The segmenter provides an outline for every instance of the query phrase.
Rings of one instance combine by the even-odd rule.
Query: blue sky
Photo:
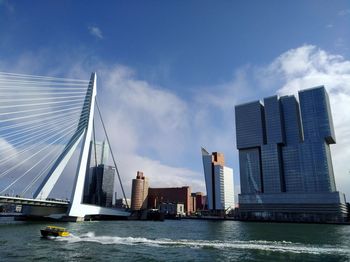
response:
[[[325,84],[337,113],[345,110],[338,105],[349,107],[350,44],[350,1],[94,1],[22,1],[0,0],[0,70],[21,73],[88,78],[91,71],[98,71],[98,94],[110,128],[113,132],[113,148],[119,154],[120,164],[127,181],[134,177],[137,170],[144,170],[154,186],[170,186],[172,180],[175,185],[189,184],[196,190],[205,190],[199,146],[205,146],[210,151],[220,151],[225,153],[227,165],[234,168],[236,187],[238,191],[239,173],[234,131],[234,105],[274,94],[292,94],[303,88]],[[350,153],[347,147],[350,118],[339,113],[339,117],[335,119],[339,144],[333,147],[337,183],[340,190],[347,191],[350,186],[349,166],[345,165],[344,160]]]
[[[53,48],[58,57],[70,50],[73,53],[83,50],[86,55],[86,60],[93,63],[93,59],[100,59],[108,63],[119,63],[134,68],[142,78],[160,85],[165,85],[180,94],[189,88],[205,85],[212,85],[222,81],[228,81],[231,77],[234,69],[245,64],[264,64],[285,51],[303,44],[314,44],[326,50],[343,54],[349,51],[337,45],[338,39],[343,39],[345,45],[350,36],[350,31],[346,25],[349,21],[348,16],[340,16],[338,13],[349,8],[349,1],[291,1],[287,2],[275,1],[222,1],[218,3],[211,1],[140,1],[102,1],[98,2],[79,1],[51,1],[19,2],[2,0],[0,32],[3,40],[1,44],[2,55],[13,58],[25,51],[36,52]],[[103,39],[90,38],[87,28],[96,26],[101,30]],[[3,7],[7,5],[12,8]]]

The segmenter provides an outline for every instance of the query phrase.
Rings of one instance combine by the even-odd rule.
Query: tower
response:
[[[136,179],[132,179],[132,185],[131,206],[131,210],[135,211],[138,210],[147,209],[148,195],[148,189],[149,187],[148,180],[143,174],[143,172],[139,171],[137,173]]]
[[[225,166],[224,157],[223,153],[214,152],[210,154],[202,147],[202,156],[204,171],[207,193],[208,210],[227,210],[234,207],[234,195],[233,174],[233,170]]]

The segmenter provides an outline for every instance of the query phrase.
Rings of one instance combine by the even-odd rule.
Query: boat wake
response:
[[[342,255],[350,255],[350,249],[326,245],[322,245],[318,246],[314,245],[308,245],[284,241],[265,241],[261,240],[243,241],[221,241],[215,240],[211,241],[205,240],[171,239],[167,239],[163,238],[159,239],[152,239],[137,237],[100,236],[96,236],[92,231],[88,233],[80,236],[77,236],[72,234],[68,237],[60,238],[55,239],[58,241],[67,241],[68,243],[89,242],[97,243],[105,245],[111,245],[115,244],[122,245],[142,245],[158,247],[175,247],[202,248],[208,248],[224,250],[242,249],[247,250],[257,250],[275,252],[284,252],[303,254],[314,254],[318,255],[323,254]]]

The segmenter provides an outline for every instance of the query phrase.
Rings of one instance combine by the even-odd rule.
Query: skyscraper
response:
[[[329,145],[335,143],[335,137],[328,95],[326,89],[323,86],[299,91],[299,103],[295,96],[284,96],[280,98],[276,96],[265,98],[263,104],[258,101],[235,106],[237,148],[239,152],[241,191],[239,198],[239,203],[241,215],[248,218],[266,218],[280,220],[295,220],[328,221],[332,220],[341,221],[346,214],[345,201],[345,196],[336,191],[331,155]]]
[[[208,206],[208,210],[227,210],[234,207],[233,169],[224,166],[224,155],[221,153],[214,152],[210,154],[202,147],[202,156],[204,171],[206,185]]]
[[[107,142],[105,141],[102,142],[96,141],[94,146],[94,143],[92,148],[93,152],[94,152],[96,148],[96,155],[97,165],[103,164],[106,165],[108,161],[109,157],[109,146]],[[91,160],[93,164],[95,160],[93,159]],[[92,153],[91,158],[95,157],[94,156]]]
[[[143,172],[138,171],[137,174],[136,179],[132,179],[132,185],[131,204],[131,208],[134,212],[136,210],[147,209],[148,197],[148,191],[149,185],[148,180],[143,174]]]
[[[89,173],[91,174],[89,183],[85,183],[86,187],[84,191],[84,203],[96,205],[104,207],[111,207],[113,198],[114,188],[115,168],[110,166],[102,165],[98,165],[100,166],[90,168]]]
[[[83,202],[85,203],[92,204],[105,207],[111,207],[112,205],[114,190],[115,168],[107,165],[106,164],[108,160],[109,152],[109,148],[107,142],[96,142],[95,144],[91,140],[89,152],[90,156],[89,160],[87,164],[88,168],[87,168],[84,187],[84,191]]]

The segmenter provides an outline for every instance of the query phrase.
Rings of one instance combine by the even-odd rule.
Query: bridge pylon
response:
[[[96,95],[96,83],[97,77],[96,73],[92,73],[86,93],[78,125],[75,132],[54,164],[34,194],[34,199],[47,199],[52,190],[70,159],[80,143],[81,143],[81,147],[79,155],[79,162],[78,162],[76,175],[74,181],[73,188],[70,200],[70,204],[66,212],[67,219],[76,221],[83,220],[85,216],[94,215],[119,216],[127,216],[131,213],[121,210],[97,206],[83,203],[83,198],[85,179],[88,167],[90,141],[92,137],[93,123]],[[28,208],[26,212],[30,215],[36,215],[33,213],[37,213],[35,208]]]

